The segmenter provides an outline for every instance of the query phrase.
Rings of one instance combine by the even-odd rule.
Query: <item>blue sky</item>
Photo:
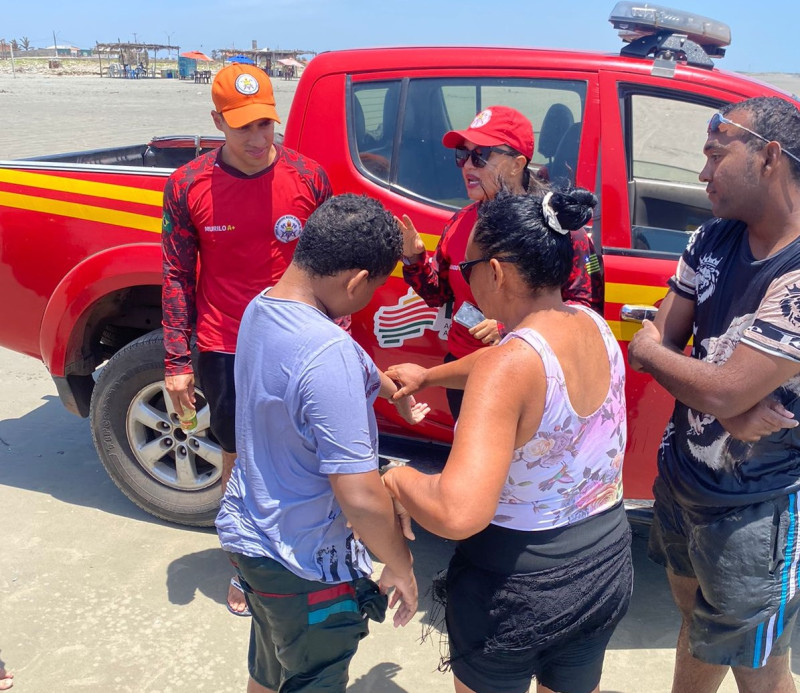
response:
[[[260,47],[315,50],[319,51],[355,47],[401,45],[482,45],[572,48],[616,52],[620,45],[616,32],[606,20],[615,3],[602,0],[557,0],[548,2],[525,0],[404,0],[392,2],[377,0],[140,0],[126,3],[106,0],[4,0],[0,20],[0,39],[28,37],[35,48],[52,45],[55,30],[58,43],[90,48],[95,42],[132,41],[180,45],[183,50],[200,49],[206,52],[227,47],[249,48],[254,38]],[[800,72],[800,51],[795,43],[800,32],[800,4],[794,0],[763,0],[755,4],[738,0],[684,0],[658,3],[692,11],[730,24],[733,39],[726,58],[718,66],[743,72]]]

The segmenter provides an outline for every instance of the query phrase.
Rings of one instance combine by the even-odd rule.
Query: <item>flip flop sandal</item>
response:
[[[229,612],[233,615],[243,617],[251,617],[251,612],[246,604],[244,611],[238,611],[232,608],[232,606],[226,601],[226,606]],[[242,587],[236,577],[231,577],[230,584],[236,589],[244,594]]]

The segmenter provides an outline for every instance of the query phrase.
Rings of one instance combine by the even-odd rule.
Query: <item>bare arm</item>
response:
[[[542,363],[531,358],[523,345],[515,340],[500,347],[481,351],[481,358],[476,358],[468,382],[452,449],[442,474],[426,475],[408,467],[393,468],[384,475],[384,482],[416,521],[428,530],[446,538],[463,539],[485,528],[494,516],[518,439],[534,432],[541,420],[546,385]]]
[[[692,408],[725,419],[740,415],[753,407],[800,371],[800,366],[797,362],[770,355],[743,344],[738,345],[729,359],[723,364],[717,365],[674,353],[663,347],[654,339],[650,338],[639,352],[643,371],[649,373],[678,400]]]
[[[689,341],[693,330],[695,302],[682,297],[670,290],[660,306],[653,322],[661,336],[661,343],[670,350],[682,354]]]
[[[397,406],[398,413],[409,423],[413,425],[419,423],[426,417],[431,408],[425,403],[419,403],[408,393],[399,394],[401,390],[395,382],[388,376],[386,372],[379,372],[381,381],[379,396],[385,398]]]
[[[394,399],[412,394],[427,387],[436,386],[445,387],[453,389],[464,389],[473,364],[485,349],[480,349],[462,358],[435,366],[427,369],[416,364],[410,363],[397,364],[389,367],[386,373],[392,380],[398,382],[401,386],[394,395]]]
[[[401,603],[394,617],[395,625],[406,625],[417,610],[418,594],[411,553],[404,538],[391,498],[387,493],[377,470],[354,474],[333,474],[328,477],[336,497],[352,528],[374,555],[386,565],[380,583],[383,591],[395,590],[391,600],[391,606]]]
[[[767,397],[753,407],[742,414],[728,419],[717,419],[723,428],[734,438],[747,442],[753,442],[785,428],[795,428],[799,422],[794,418],[794,414],[771,397]]]

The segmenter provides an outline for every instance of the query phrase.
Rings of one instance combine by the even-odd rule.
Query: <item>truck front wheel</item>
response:
[[[202,384],[196,381],[197,428],[184,433],[164,386],[164,351],[161,331],[157,330],[135,340],[116,353],[102,369],[93,392],[90,413],[93,440],[101,461],[115,484],[131,501],[150,514],[175,523],[197,526],[212,526],[218,510],[221,492],[222,450],[209,429],[209,409],[202,393]]]

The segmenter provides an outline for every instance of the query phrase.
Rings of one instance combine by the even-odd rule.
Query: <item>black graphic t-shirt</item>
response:
[[[740,222],[715,219],[702,226],[691,239],[669,284],[674,293],[695,302],[692,357],[718,364],[726,362],[739,342],[777,357],[800,362],[800,238],[767,259],[757,260],[751,254],[745,225]],[[755,443],[746,443],[732,438],[714,417],[676,402],[672,417],[665,431],[659,453],[659,474],[670,487],[681,505],[689,509],[716,507],[721,509],[758,502],[800,487],[800,428],[782,430]],[[800,419],[800,376],[796,376],[775,391],[772,395]]]

